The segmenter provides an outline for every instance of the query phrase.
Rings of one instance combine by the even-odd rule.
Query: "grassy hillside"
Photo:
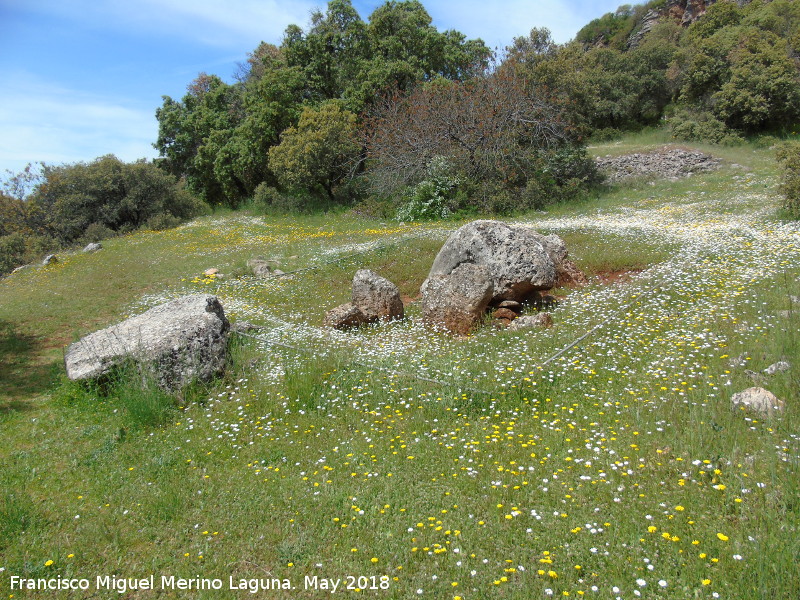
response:
[[[108,241],[99,253],[66,255],[57,265],[27,269],[0,282],[0,429],[0,590],[9,597],[251,598],[247,589],[229,590],[229,579],[288,579],[295,589],[262,591],[264,598],[324,598],[330,592],[305,588],[306,577],[342,579],[338,592],[380,598],[535,598],[546,596],[649,598],[797,598],[800,594],[798,515],[798,315],[790,297],[800,295],[800,227],[774,218],[778,202],[774,161],[769,149],[704,147],[724,160],[721,170],[675,182],[641,180],[618,187],[578,207],[556,207],[520,221],[564,237],[575,260],[591,277],[587,288],[558,290],[553,329],[512,333],[487,327],[464,339],[423,329],[413,301],[406,321],[349,333],[321,330],[325,310],[347,300],[353,271],[365,266],[392,280],[412,302],[441,243],[459,223],[413,224],[380,223],[346,215],[279,219],[233,213],[202,218],[172,231],[140,233]],[[187,392],[174,408],[125,384],[101,390],[62,382],[60,362],[63,345],[95,329],[192,290],[219,294],[229,317],[263,325],[258,338],[233,338],[234,364],[225,380]],[[792,369],[759,382],[788,403],[783,416],[765,420],[729,407],[731,394],[756,384],[731,358],[741,356],[756,373],[784,358]],[[193,578],[222,578],[222,591],[138,590],[123,595],[93,589],[97,575],[139,578],[151,575]],[[10,590],[11,577],[89,577],[88,592]],[[263,281],[247,276],[244,262],[254,256],[274,259],[293,276]],[[597,155],[641,150],[664,142],[658,132],[591,149]],[[547,360],[599,323],[603,327],[556,359]],[[201,275],[209,267],[220,268],[223,279]]]

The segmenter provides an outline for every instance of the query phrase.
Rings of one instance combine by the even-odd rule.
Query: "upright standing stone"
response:
[[[360,269],[355,274],[352,284],[352,304],[358,307],[369,321],[402,319],[404,315],[404,308],[398,287],[388,280],[367,269]]]

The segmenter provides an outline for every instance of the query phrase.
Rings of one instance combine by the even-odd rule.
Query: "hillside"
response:
[[[558,291],[552,329],[514,332],[487,327],[460,339],[422,327],[415,299],[439,246],[459,222],[391,224],[348,212],[322,217],[269,218],[238,211],[208,216],[164,232],[137,232],[105,241],[101,252],[65,254],[59,264],[26,269],[0,281],[0,356],[2,360],[0,472],[0,589],[14,598],[42,598],[42,592],[10,591],[11,577],[92,579],[88,592],[47,591],[46,598],[98,597],[95,575],[135,578],[170,576],[225,582],[221,591],[135,590],[123,598],[251,598],[247,586],[272,585],[263,598],[325,598],[324,577],[374,598],[534,598],[546,596],[685,598],[796,598],[800,593],[798,571],[798,354],[796,297],[800,296],[800,225],[775,219],[777,177],[772,151],[749,145],[734,147],[688,145],[721,159],[720,169],[677,180],[628,179],[578,206],[560,205],[516,219],[537,231],[561,235],[591,284]],[[254,338],[233,337],[234,362],[225,378],[171,400],[136,390],[136,380],[98,388],[67,383],[60,372],[61,347],[79,336],[192,290],[215,293],[232,321],[248,320],[261,326]],[[348,299],[351,275],[360,267],[370,268],[398,284],[408,304],[406,321],[345,333],[320,328],[324,311]],[[766,387],[787,403],[785,411],[768,419],[731,407],[731,394],[755,385]],[[589,148],[595,157],[652,151],[669,140],[657,131]],[[262,280],[249,275],[244,262],[258,255],[274,259],[289,276]],[[768,376],[763,370],[783,359],[791,369]],[[214,266],[224,277],[201,275]]]

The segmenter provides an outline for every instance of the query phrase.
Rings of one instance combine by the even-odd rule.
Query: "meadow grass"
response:
[[[742,165],[676,182],[620,186],[576,209],[559,207],[518,220],[545,233],[561,234],[591,283],[583,288],[560,290],[552,330],[513,332],[486,327],[462,339],[422,328],[413,302],[407,320],[346,333],[320,329],[325,310],[347,300],[354,270],[366,266],[396,282],[413,301],[438,249],[457,222],[400,225],[347,217],[259,218],[240,213],[201,219],[176,230],[111,240],[99,254],[67,256],[58,266],[27,270],[0,282],[4,364],[14,356],[17,370],[83,333],[187,292],[218,293],[229,317],[258,323],[257,339],[233,337],[229,373],[209,386],[193,388],[175,405],[158,395],[137,394],[132,375],[104,388],[68,383],[25,385],[20,376],[4,384],[0,482],[0,590],[19,599],[43,595],[9,590],[9,577],[178,576],[193,578],[289,578],[297,589],[262,592],[267,598],[322,598],[329,592],[304,589],[304,577],[374,576],[377,589],[344,592],[379,598],[795,598],[800,596],[797,377],[798,319],[791,297],[800,295],[800,228],[775,219],[774,169],[768,151],[748,146],[733,150],[729,160]],[[767,419],[730,407],[730,394],[753,385],[764,385],[788,403],[784,414]],[[281,270],[308,269],[286,277],[260,280],[244,273],[245,260],[258,254],[278,260]],[[131,598],[250,598],[247,590],[132,592]],[[544,362],[598,323],[603,327],[562,356]],[[772,377],[756,374],[782,358],[793,366]],[[608,284],[609,272],[628,272],[626,279]],[[202,276],[208,267],[218,267],[226,277]],[[740,355],[753,375],[729,362]],[[81,593],[48,592],[46,597],[82,597]],[[650,142],[633,138],[625,146],[635,150]]]

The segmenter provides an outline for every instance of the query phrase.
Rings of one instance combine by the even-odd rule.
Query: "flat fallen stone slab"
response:
[[[68,377],[73,380],[96,379],[126,361],[131,360],[151,368],[159,386],[168,390],[179,389],[195,379],[206,381],[224,370],[227,360],[227,335],[230,327],[218,298],[212,295],[194,294],[181,297],[153,308],[142,314],[88,335],[68,347],[65,357],[65,364]]]

